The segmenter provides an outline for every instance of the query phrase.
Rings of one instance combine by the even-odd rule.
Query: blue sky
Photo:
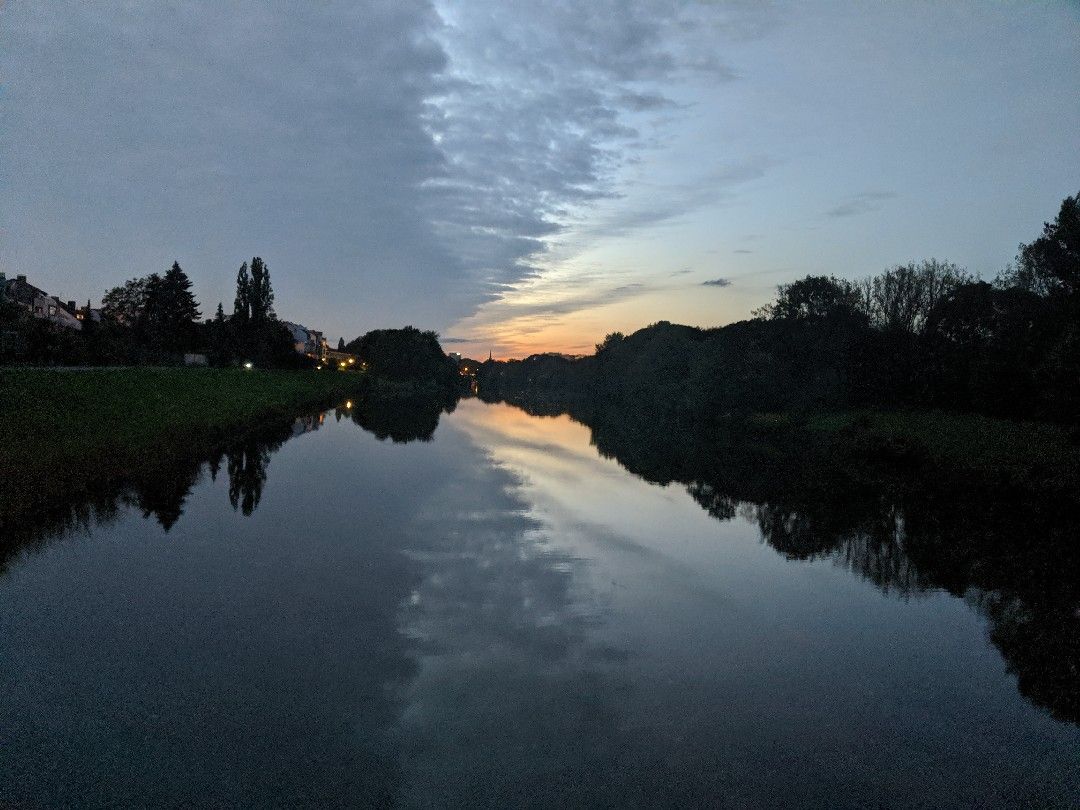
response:
[[[97,300],[107,287],[180,261],[194,281],[207,316],[221,299],[229,307],[236,267],[256,253],[269,262],[281,315],[350,339],[372,328],[410,324],[439,330],[448,349],[516,357],[538,350],[587,351],[609,331],[629,331],[659,319],[710,326],[745,318],[783,281],[818,272],[856,278],[900,262],[936,256],[992,277],[1080,185],[1080,3],[533,2],[386,0],[276,5],[244,0],[231,4],[70,2],[32,3],[13,0],[0,9],[0,270],[25,274],[62,297]]]

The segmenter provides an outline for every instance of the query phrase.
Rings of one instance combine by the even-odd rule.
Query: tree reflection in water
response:
[[[354,423],[382,440],[389,439],[394,443],[408,443],[414,441],[431,441],[443,413],[452,413],[458,401],[453,397],[441,396],[433,398],[414,396],[388,398],[367,397],[353,404],[351,408],[338,408],[336,414],[339,419],[344,415],[348,415]]]
[[[1080,521],[1078,503],[1029,489],[1019,490],[992,480],[963,479],[946,471],[882,460],[803,433],[777,439],[755,431],[752,426],[733,424],[724,429],[665,423],[665,417],[637,403],[631,407],[597,403],[509,402],[534,415],[567,414],[590,429],[597,451],[647,481],[658,484],[681,483],[708,514],[721,521],[742,517],[756,524],[765,543],[790,560],[829,559],[888,593],[908,599],[939,588],[964,600],[990,621],[990,637],[1017,679],[1019,692],[1058,719],[1080,724],[1080,544],[1076,543]]]
[[[829,559],[888,593],[907,599],[938,588],[961,598],[989,620],[991,640],[1005,658],[1022,694],[1058,719],[1080,724],[1080,546],[1075,542],[1080,521],[1077,507],[1037,492],[1009,490],[986,481],[958,480],[940,471],[870,462],[801,436],[790,441],[769,441],[745,427],[718,431],[666,425],[663,416],[641,408],[515,404],[538,416],[565,412],[590,428],[596,450],[641,478],[657,484],[681,483],[708,514],[721,521],[741,517],[756,524],[765,543],[790,560]],[[274,452],[292,436],[320,428],[324,415],[311,414],[263,427],[209,458],[172,459],[10,529],[0,541],[0,574],[20,554],[42,547],[50,538],[107,523],[133,505],[168,531],[183,515],[185,500],[205,470],[215,479],[223,465],[229,478],[228,497],[234,508],[249,516],[259,507]],[[442,413],[452,411],[454,402],[399,399],[356,402],[333,413],[394,444],[432,439]],[[568,561],[547,560],[549,574]]]
[[[131,479],[54,510],[0,539],[0,569],[4,574],[0,659],[8,663],[0,680],[0,804],[178,805],[196,800],[213,806],[354,806],[361,801],[388,807],[398,790],[399,752],[394,732],[401,710],[398,695],[414,674],[413,642],[399,631],[399,611],[418,579],[392,527],[358,543],[355,509],[297,509],[317,502],[301,485],[311,470],[302,465],[277,470],[283,481],[292,480],[277,500],[263,496],[273,454],[288,438],[320,429],[324,414],[263,425],[210,457],[152,459],[152,467],[132,472]],[[73,533],[93,531],[93,543],[64,543]],[[24,560],[54,540],[55,556]],[[217,487],[207,485],[206,476],[228,475]],[[332,491],[341,478],[321,486]]]
[[[247,434],[240,440],[211,455],[156,459],[144,469],[132,471],[125,480],[112,482],[27,520],[8,526],[0,540],[0,574],[11,559],[24,551],[40,547],[50,539],[65,534],[87,532],[90,528],[111,523],[129,506],[139,508],[145,518],[153,517],[166,533],[182,518],[186,499],[206,471],[215,481],[224,459],[229,481],[228,494],[233,507],[250,516],[259,505],[271,456],[290,437],[319,428],[319,414],[307,414],[298,418],[267,424]]]
[[[145,518],[153,517],[167,533],[182,517],[186,499],[206,471],[215,482],[224,464],[228,480],[228,498],[234,509],[249,517],[258,508],[267,479],[271,457],[289,438],[320,429],[327,412],[316,412],[263,425],[213,454],[152,460],[144,469],[132,471],[125,480],[111,482],[29,519],[3,526],[4,531],[0,538],[0,575],[11,559],[23,551],[40,547],[51,538],[70,533],[86,532],[93,526],[110,523],[130,505],[141,510]],[[457,400],[414,398],[370,399],[337,407],[333,412],[338,421],[346,417],[381,440],[388,439],[395,443],[431,440],[443,412],[452,412]]]

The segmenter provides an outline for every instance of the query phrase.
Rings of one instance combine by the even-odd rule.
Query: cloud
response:
[[[737,249],[733,251],[733,253],[738,254],[752,254],[754,251],[746,249]]]
[[[506,305],[500,309],[500,321],[504,317],[517,319],[541,316],[545,317],[558,316],[604,306],[643,295],[658,289],[641,283],[631,283],[623,285],[588,291],[584,294],[565,296],[558,296],[543,300]]]
[[[665,184],[656,182],[649,184],[643,201],[635,205],[622,205],[604,215],[593,215],[588,224],[577,229],[576,235],[579,245],[585,245],[600,239],[625,236],[645,228],[666,223],[732,195],[734,189],[743,184],[763,177],[767,171],[779,162],[767,155],[754,155],[731,161],[711,171],[703,172],[691,182]]]
[[[45,286],[93,297],[127,277],[160,269],[175,256],[193,277],[205,310],[232,298],[230,287],[239,262],[257,252],[269,262],[282,315],[340,334],[410,322],[442,330],[539,275],[557,237],[572,245],[661,223],[712,199],[754,167],[735,160],[697,185],[662,188],[650,204],[611,213],[587,235],[581,227],[598,202],[620,202],[619,172],[656,144],[649,123],[685,113],[669,92],[686,79],[721,83],[735,78],[717,44],[750,36],[776,18],[765,6],[678,4],[655,0],[507,4],[499,0],[375,0],[282,7],[251,0],[197,7],[180,4],[87,5],[74,0],[5,5],[0,13],[0,144],[6,203],[0,210],[9,267],[39,277]]]
[[[722,277],[704,281],[700,284],[704,286],[710,286],[722,288],[731,286],[733,282],[728,278]]]
[[[826,211],[826,216],[834,218],[841,218],[880,210],[882,202],[897,197],[894,192],[865,192],[855,195],[842,203]]]
[[[429,124],[447,160],[447,175],[431,182],[433,217],[458,254],[465,257],[475,278],[485,284],[514,285],[540,272],[537,263],[548,255],[551,238],[575,227],[597,201],[617,199],[616,174],[648,145],[638,128],[650,113],[669,112],[679,106],[661,89],[685,73],[705,74],[716,80],[730,80],[731,73],[716,55],[716,44],[708,36],[687,37],[682,27],[698,19],[724,16],[723,10],[672,6],[664,2],[603,0],[583,5],[569,0],[550,0],[524,5],[491,0],[477,0],[468,4],[443,2],[436,6],[445,24],[437,33],[454,79],[434,102]],[[672,215],[667,211],[630,211],[620,221],[607,224],[614,232],[643,226]]]
[[[423,0],[373,0],[353,9],[325,3],[277,9],[252,0],[200,7],[177,4],[87,4],[71,1],[4,6],[0,66],[4,81],[0,132],[10,204],[0,210],[4,232],[16,234],[9,259],[30,275],[55,274],[46,286],[92,296],[130,276],[164,269],[175,255],[193,278],[205,311],[232,298],[230,286],[241,261],[257,252],[268,260],[281,314],[334,333],[354,334],[361,325],[437,324],[447,311],[467,311],[477,292],[464,288],[465,258],[442,239],[426,209],[431,199],[423,184],[446,173],[446,159],[424,125],[430,98],[441,91],[448,58],[433,36],[440,20]]]
[[[638,112],[662,109],[671,109],[679,106],[673,100],[659,93],[640,93],[628,92],[620,95],[618,101],[621,107]]]

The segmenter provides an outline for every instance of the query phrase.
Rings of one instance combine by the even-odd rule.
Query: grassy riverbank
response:
[[[167,465],[177,454],[209,449],[269,419],[292,415],[307,407],[334,403],[361,390],[365,380],[358,374],[214,369],[141,368],[80,371],[37,369],[0,371],[0,526],[15,515],[22,515],[139,471]]]
[[[1041,490],[1046,494],[1057,493],[1076,498],[1076,487],[1080,486],[1080,432],[1063,426],[1039,422],[1006,420],[979,415],[929,411],[846,411],[811,416],[767,415],[752,417],[748,422],[767,433],[814,435],[835,446],[845,448],[850,455],[905,463],[964,476],[989,484],[999,484],[1022,490]]]
[[[701,412],[671,411],[666,404],[648,400],[613,401],[574,395],[560,399],[549,392],[503,399],[488,396],[486,401],[505,401],[537,416],[567,413],[593,431],[593,440],[602,453],[615,457],[633,471],[653,481],[688,480],[715,474],[717,467],[733,466],[732,458],[743,458],[743,467],[761,465],[762,472],[779,479],[794,471],[810,477],[834,478],[838,473],[855,481],[936,480],[952,487],[985,488],[1016,497],[1048,497],[1080,506],[1080,427],[1042,422],[1011,420],[967,413],[903,410],[859,410],[715,415]]]

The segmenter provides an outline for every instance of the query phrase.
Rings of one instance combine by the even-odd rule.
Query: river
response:
[[[1064,597],[1000,564],[1000,554],[950,563],[948,575],[924,561],[917,507],[884,505],[871,530],[839,526],[827,541],[798,529],[804,513],[723,495],[709,481],[663,483],[597,442],[590,428],[565,416],[533,416],[511,406],[466,399],[450,413],[366,413],[343,406],[246,439],[219,458],[203,459],[72,508],[4,541],[0,567],[0,804],[466,806],[962,806],[1028,803],[1044,807],[1080,805],[1080,717],[1075,716],[1078,606],[1066,583]]]

